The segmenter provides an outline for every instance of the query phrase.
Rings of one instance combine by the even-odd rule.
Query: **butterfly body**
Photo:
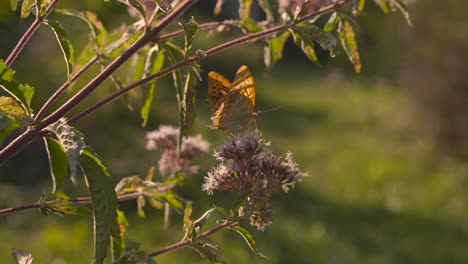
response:
[[[247,66],[243,65],[239,69],[236,74],[235,80],[232,83],[223,76],[213,71],[208,74],[208,98],[211,107],[214,113],[211,118],[212,122],[210,128],[214,129],[229,130],[239,129],[248,125],[255,118],[256,114],[254,111],[255,97],[255,89],[253,76]]]

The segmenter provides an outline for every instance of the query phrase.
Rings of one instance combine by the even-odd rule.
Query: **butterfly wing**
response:
[[[209,128],[215,129],[228,130],[232,130],[239,129],[248,125],[255,115],[253,112],[249,99],[243,95],[240,91],[232,91],[224,97],[221,100],[218,108],[212,117],[212,124]]]
[[[254,110],[255,98],[255,89],[253,76],[247,66],[243,65],[238,70],[234,82],[231,84],[226,78],[219,74],[211,71],[208,76],[208,86],[209,84],[208,98],[214,113],[211,118],[212,124],[209,128],[216,129],[227,130],[238,129],[246,126],[255,116]]]
[[[237,71],[235,79],[232,84],[232,90],[230,91],[238,90],[242,95],[246,97],[248,101],[251,106],[252,113],[253,111],[255,103],[255,90],[254,79],[252,74],[248,67],[244,65],[242,65]]]
[[[225,78],[225,77],[218,73],[213,71],[211,71],[208,75],[208,100],[213,111],[216,111],[221,98],[228,94],[231,89],[232,85],[230,81]]]

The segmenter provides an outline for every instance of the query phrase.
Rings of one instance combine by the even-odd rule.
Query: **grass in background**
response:
[[[310,174],[286,196],[276,195],[275,205],[278,209],[273,225],[266,232],[255,232],[259,249],[271,259],[263,259],[253,255],[237,234],[226,231],[212,237],[223,247],[221,259],[234,263],[467,263],[468,255],[465,246],[468,242],[468,199],[466,195],[468,170],[466,163],[442,156],[431,147],[431,143],[418,127],[418,120],[405,93],[401,90],[383,85],[367,84],[343,79],[337,74],[324,79],[291,80],[256,77],[258,111],[278,107],[282,109],[261,114],[257,117],[257,125],[278,153],[291,150],[304,171]],[[11,246],[31,251],[37,263],[86,263],[90,260],[91,242],[90,220],[83,217],[53,217],[33,222],[27,219],[38,219],[37,211],[1,217],[0,236],[4,242],[0,255],[3,260],[10,258]],[[182,234],[180,217],[175,214],[169,232],[161,230],[162,212],[149,213],[146,219],[138,219],[134,210],[127,210],[130,223],[128,238],[141,241],[143,249],[153,250],[179,240]],[[207,263],[187,248],[155,259],[161,263]],[[202,179],[191,179],[183,189],[191,189],[190,193],[197,193]],[[211,131],[203,135],[219,143],[226,138],[225,134]],[[210,118],[200,113],[196,129],[204,129]],[[201,211],[212,205],[210,200],[205,205],[195,204],[193,209]],[[206,104],[204,97],[199,99],[199,104]],[[98,150],[106,146],[93,146]]]

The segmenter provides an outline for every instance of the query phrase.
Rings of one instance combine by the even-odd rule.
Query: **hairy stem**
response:
[[[68,122],[72,123],[91,113],[106,104],[116,99],[129,91],[138,87],[152,80],[160,78],[167,75],[177,69],[185,66],[191,63],[200,61],[206,57],[247,42],[256,39],[283,31],[293,26],[294,25],[280,25],[255,33],[243,36],[233,40],[224,43],[210,49],[205,52],[205,56],[192,56],[184,60],[165,68],[158,72],[131,84],[124,88],[117,91],[113,94],[99,102],[89,108],[70,118]],[[310,14],[297,21],[297,23],[305,21],[322,14],[334,11],[337,7],[345,4],[351,0],[342,0],[337,2],[333,5]],[[172,33],[175,37],[179,31]],[[214,27],[216,24],[209,24],[210,27]]]
[[[6,60],[5,63],[7,67],[11,67],[12,64],[23,49],[29,40],[42,23],[48,16],[52,11],[55,6],[58,2],[58,0],[52,0],[52,1],[47,8],[44,15],[40,17],[39,13],[34,21],[19,41],[10,54]]]
[[[34,129],[29,129],[24,133],[18,137],[0,151],[0,164],[1,164],[12,156],[35,138],[43,128],[57,121],[79,104],[83,100],[103,82],[113,73],[137,51],[148,43],[154,40],[157,35],[172,22],[185,12],[189,8],[199,0],[185,0],[176,8],[171,12],[153,29],[149,31],[141,38],[131,46],[111,63],[99,74],[92,80],[79,92],[65,103],[59,108],[40,122]]]
[[[2,209],[0,211],[0,215],[5,215],[16,212],[30,209],[34,209],[45,208],[49,205],[57,201],[53,200],[41,203],[37,203],[26,205],[21,206]],[[149,197],[156,192],[153,191],[137,191],[120,195],[116,196],[118,201],[123,201],[136,199],[141,196]],[[78,197],[76,198],[72,198],[65,201],[67,202],[77,204],[91,204],[92,202],[91,197]],[[175,185],[170,185],[165,188],[157,191],[159,193],[165,192],[175,187]]]

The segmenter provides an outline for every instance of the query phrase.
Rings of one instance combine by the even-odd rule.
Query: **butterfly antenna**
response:
[[[260,110],[256,112],[257,115],[261,113],[263,113],[275,111],[282,108],[283,107],[279,107],[275,108],[266,110]]]

